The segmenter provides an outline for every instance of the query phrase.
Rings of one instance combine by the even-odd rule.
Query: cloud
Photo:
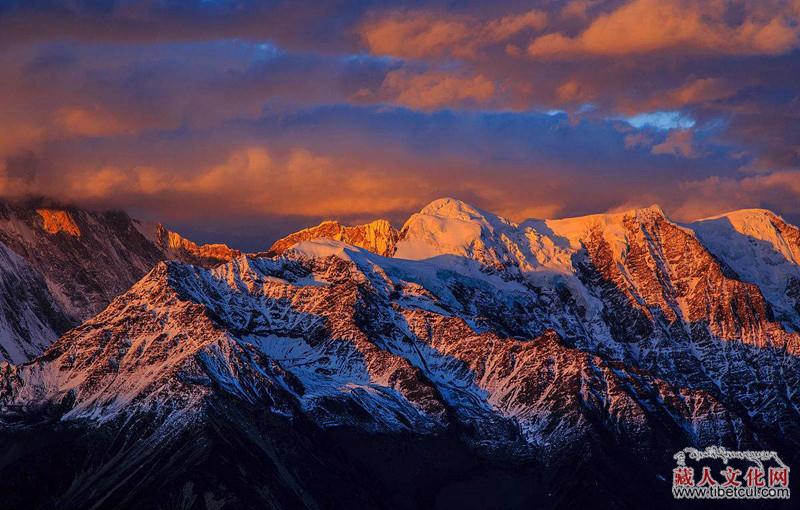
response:
[[[447,106],[462,104],[478,104],[485,103],[494,97],[496,90],[495,84],[482,75],[468,76],[444,72],[431,71],[419,73],[414,73],[400,68],[387,74],[381,87],[381,95],[393,103],[421,110],[431,110]]]
[[[688,129],[682,130],[674,130],[669,133],[666,139],[662,142],[653,146],[651,150],[651,154],[660,155],[667,154],[687,158],[694,158],[699,156],[694,144],[694,132]]]
[[[359,16],[360,12],[343,8],[341,2],[324,0],[301,4],[290,2],[183,0],[179,2],[156,0],[140,2],[129,1],[98,0],[94,1],[0,2],[0,47],[56,41],[78,41],[92,44],[111,43],[135,44],[182,43],[217,40],[271,41],[301,49],[324,48],[328,51],[353,47],[342,35],[341,23]],[[369,7],[369,2],[364,2],[363,7]]]
[[[718,78],[702,78],[691,80],[678,87],[667,92],[663,99],[657,98],[653,98],[652,103],[656,108],[675,107],[679,107],[694,104],[712,102],[732,97],[737,91],[737,86],[722,79]]]
[[[624,137],[624,142],[625,148],[630,150],[642,147],[653,147],[653,138],[650,133],[643,131],[636,131],[636,132],[629,134]]]
[[[418,10],[394,12],[375,17],[362,25],[359,30],[360,35],[370,52],[376,54],[407,58],[419,58],[448,56],[472,58],[482,49],[487,46],[504,42],[521,33],[540,30],[547,25],[547,14],[542,11],[533,10],[519,14],[514,14],[488,20],[481,20],[474,16],[442,13]]]
[[[596,17],[585,30],[573,37],[559,32],[548,33],[535,39],[528,47],[529,54],[536,58],[568,58],[581,55],[620,56],[673,50],[684,53],[757,55],[762,54],[781,54],[796,48],[800,43],[800,29],[797,22],[800,15],[800,3],[779,1],[747,2],[743,4],[744,14],[739,22],[731,22],[726,16],[729,12],[730,3],[718,0],[633,0],[608,13]]]
[[[29,179],[13,175],[7,162],[0,166],[0,189],[5,196],[21,196],[41,193],[69,202],[102,207],[110,203],[134,208],[139,204],[159,201],[162,209],[170,209],[181,203],[168,217],[174,219],[209,211],[248,215],[314,216],[380,215],[418,205],[422,199],[417,195],[419,188],[409,175],[388,173],[364,163],[319,155],[303,148],[277,149],[274,153],[262,146],[246,146],[233,149],[221,163],[193,170],[169,165],[165,160],[156,165],[127,165],[121,162],[113,165],[95,165],[92,161],[66,162],[60,167],[69,171],[55,172],[41,168]]]
[[[0,195],[50,194],[91,207],[123,207],[143,217],[176,222],[190,231],[217,228],[223,238],[239,224],[236,237],[263,248],[264,237],[328,217],[354,221],[384,215],[398,221],[433,197],[452,194],[512,217],[574,215],[657,201],[679,215],[746,204],[768,206],[800,218],[792,172],[800,168],[800,51],[797,47],[797,1],[655,0],[539,2],[535,10],[520,10],[518,2],[416,2],[412,10],[399,2],[202,2],[0,2]]]
[[[81,136],[111,136],[126,132],[129,129],[113,115],[97,108],[89,109],[77,107],[62,107],[55,113],[53,121],[54,126],[61,129],[66,133],[70,135]]]
[[[662,130],[679,129],[687,129],[692,127],[696,124],[695,120],[683,114],[679,111],[655,111],[651,112],[645,112],[624,119],[632,126],[638,128],[648,127]]]
[[[674,210],[674,216],[680,220],[689,220],[707,217],[733,210],[744,208],[767,208],[780,212],[791,219],[800,216],[800,208],[796,199],[800,191],[800,170],[783,170],[760,175],[733,177],[714,176],[699,180],[691,180],[680,184],[680,191],[685,195],[682,201]]]
[[[250,224],[247,234],[238,234],[242,246],[261,249],[275,236],[329,217],[351,222],[386,217],[398,224],[428,201],[441,196],[456,196],[519,221],[529,217],[561,217],[622,208],[638,202],[659,203],[679,220],[744,206],[768,206],[791,215],[800,187],[795,174],[770,172],[751,176],[739,172],[745,161],[737,161],[723,149],[699,151],[690,135],[674,129],[663,138],[658,131],[621,128],[617,121],[582,121],[572,125],[564,114],[481,114],[451,110],[435,113],[418,113],[406,110],[343,106],[293,114],[279,113],[247,122],[167,137],[66,139],[35,154],[2,160],[0,178],[3,194],[45,194],[90,207],[122,207],[144,217],[186,226],[191,231]],[[224,240],[226,230],[222,230],[208,240]]]
[[[261,49],[262,45],[234,42],[206,42],[183,45],[154,46],[144,53],[134,46],[18,46],[0,52],[0,124],[10,127],[0,137],[0,159],[18,152],[38,149],[50,143],[60,143],[66,139],[145,136],[149,133],[165,133],[181,129],[205,129],[232,120],[258,118],[269,104],[271,108],[287,108],[344,102],[361,88],[379,88],[387,72],[397,66],[375,59],[328,59],[313,55],[292,55]]]

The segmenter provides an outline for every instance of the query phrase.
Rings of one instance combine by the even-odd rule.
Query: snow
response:
[[[506,275],[519,275],[537,288],[552,289],[562,286],[568,290],[585,313],[586,324],[597,324],[604,305],[579,279],[575,262],[581,259],[585,243],[594,232],[599,232],[611,248],[613,256],[626,276],[625,264],[629,243],[626,221],[648,224],[665,217],[663,211],[657,206],[615,213],[593,215],[553,220],[527,220],[519,224],[476,208],[457,200],[447,198],[434,201],[409,219],[403,228],[404,236],[397,246],[395,259],[418,260],[469,277],[474,281],[488,281],[486,268],[495,269]],[[446,295],[435,282],[405,277],[430,287],[438,295]],[[500,295],[515,291],[507,286],[496,286]],[[484,269],[470,269],[468,261],[473,261]],[[596,335],[603,336],[607,334],[595,330]]]
[[[638,209],[615,213],[597,214],[553,220],[543,220],[542,225],[551,232],[552,243],[562,247],[568,243],[569,251],[573,253],[581,249],[583,242],[592,229],[598,229],[611,248],[615,259],[623,260],[628,247],[627,234],[624,224],[626,219],[634,219],[640,222],[647,222],[656,217],[664,217],[663,212],[659,206],[654,205],[646,208]]]
[[[365,250],[349,245],[343,242],[327,239],[313,239],[315,240],[303,241],[293,246],[290,251],[297,255],[310,258],[324,258],[332,256],[348,261],[354,261],[353,255],[357,253],[367,253]]]
[[[800,278],[800,267],[797,262],[800,257],[800,247],[797,243],[800,236],[796,228],[787,224],[772,212],[761,209],[745,209],[696,221],[689,225],[709,251],[728,265],[744,281],[756,284],[781,318],[795,329],[800,328],[800,320],[790,298],[786,295],[787,285],[790,278]],[[797,236],[793,239],[786,237],[794,232]]]
[[[409,220],[395,258],[386,258],[339,241],[320,239],[300,242],[277,258],[238,257],[212,270],[174,262],[162,263],[105,311],[70,334],[54,356],[15,368],[19,373],[16,402],[59,401],[67,391],[75,390],[77,405],[63,419],[109,420],[127,413],[178,406],[183,413],[199,408],[209,391],[222,391],[285,415],[297,409],[260,396],[285,393],[322,426],[352,425],[357,418],[328,409],[329,398],[359,403],[374,420],[374,430],[432,430],[444,421],[423,404],[441,398],[463,420],[499,436],[497,424],[512,417],[530,444],[542,445],[579,440],[583,405],[611,414],[612,425],[646,428],[646,417],[676,398],[672,390],[702,400],[701,390],[680,386],[693,377],[746,407],[749,414],[785,409],[776,392],[791,396],[790,381],[750,361],[778,356],[766,350],[757,357],[741,342],[697,344],[656,333],[641,342],[622,346],[610,336],[603,301],[581,282],[575,265],[590,234],[598,231],[611,246],[615,264],[624,272],[632,223],[644,229],[664,214],[656,208],[555,220],[530,220],[517,224],[449,198],[435,201]],[[757,212],[744,212],[691,226],[720,256],[740,265],[744,274],[775,290],[796,267],[793,241],[773,217]],[[686,405],[673,410],[676,422],[696,437],[725,433],[706,431],[728,425],[727,414],[712,415],[686,396]],[[597,352],[615,361],[639,362],[650,354],[668,382],[656,388],[643,367],[634,375],[623,365],[607,368]],[[570,333],[570,348],[556,340],[514,327],[547,328]],[[757,394],[729,388],[738,382],[764,384]],[[429,382],[437,396],[418,400]],[[499,319],[484,316],[487,309],[508,315]],[[505,328],[503,319],[528,321]],[[702,279],[682,280],[692,287]],[[576,303],[561,295],[567,289]]]
[[[370,375],[363,360],[351,344],[344,343],[336,351],[323,344],[313,347],[301,338],[289,338],[272,335],[264,337],[248,337],[243,340],[258,346],[261,351],[275,360],[301,380],[305,389],[304,398],[314,400],[322,396],[334,396],[353,387],[370,385]]]
[[[616,260],[623,260],[628,247],[624,222],[628,217],[642,222],[650,221],[655,217],[663,217],[663,211],[657,206],[609,214],[600,214],[553,220],[527,220],[519,224],[476,208],[457,200],[447,198],[434,201],[409,219],[403,227],[404,237],[398,244],[395,258],[417,260],[428,259],[443,255],[453,255],[471,258],[488,265],[512,265],[527,273],[534,273],[571,275],[575,272],[572,263],[574,255],[582,249],[584,242],[593,229],[598,229],[612,248]]]
[[[404,237],[397,245],[395,258],[419,260],[441,255],[454,255],[471,257],[475,254],[497,250],[503,251],[502,246],[493,245],[490,241],[494,234],[506,228],[514,228],[513,224],[490,213],[486,213],[455,199],[446,198],[434,201],[420,211],[410,217],[403,227]]]
[[[49,308],[53,314],[59,313],[60,309],[55,297],[50,293],[42,277],[23,259],[12,251],[0,241],[0,305],[2,309],[0,316],[0,359],[14,363],[21,363],[41,354],[57,337],[56,325],[48,321],[43,309]]]

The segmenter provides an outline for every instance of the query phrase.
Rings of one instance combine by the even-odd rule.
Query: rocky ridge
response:
[[[778,310],[776,286],[755,277],[770,258],[743,265],[735,244],[713,242],[730,234],[706,220],[687,226],[670,221],[658,207],[562,220],[532,220],[517,224],[451,199],[442,199],[413,215],[399,233],[392,258],[308,232],[274,258],[240,256],[209,269],[176,261],[162,262],[99,314],[68,333],[33,362],[0,366],[0,418],[8,431],[35,429],[46,436],[63,427],[80,431],[79,450],[92,452],[98,434],[127,437],[138,449],[109,445],[104,449],[173,483],[169,491],[194,493],[185,483],[213,484],[206,497],[232,507],[264,505],[318,507],[333,490],[317,485],[329,483],[352,492],[333,507],[378,508],[416,486],[436,494],[433,501],[408,508],[438,506],[449,481],[439,479],[430,487],[412,471],[381,481],[381,467],[355,468],[372,455],[385,458],[424,444],[428,450],[452,452],[425,462],[459,480],[471,475],[446,463],[448,455],[490,463],[481,472],[512,464],[520,474],[506,479],[524,493],[533,473],[589,470],[598,481],[605,469],[643,479],[629,506],[668,507],[670,499],[667,476],[672,453],[688,445],[778,450],[788,463],[800,457],[800,340],[790,306]],[[167,451],[184,451],[188,437],[204,437],[196,452],[221,442],[242,460],[254,449],[262,452],[245,475],[245,460],[235,462],[241,475],[226,479],[201,461],[181,460],[199,468],[167,470]],[[543,492],[502,507],[571,506],[604,500],[597,486],[581,488],[573,477],[537,481]],[[111,500],[141,490],[128,484],[129,469],[102,463]],[[759,229],[759,236],[791,253],[791,228],[767,217],[781,237]],[[89,479],[71,482],[61,498],[96,501]],[[264,445],[259,438],[292,434],[288,443]],[[273,487],[269,493],[244,495],[251,484]],[[341,433],[347,436],[339,452],[326,447]],[[15,432],[8,441],[27,445]],[[740,226],[735,235],[757,235]],[[497,488],[482,489],[498,498]]]

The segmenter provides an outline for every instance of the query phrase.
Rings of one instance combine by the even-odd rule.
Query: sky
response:
[[[251,1],[207,0],[73,1],[0,0],[0,195],[11,198],[40,196],[93,209],[124,209],[135,217],[163,222],[200,242],[224,242],[245,250],[265,249],[275,238],[328,218],[351,224],[385,217],[397,225],[434,198],[452,196],[515,220],[563,217],[659,204],[675,221],[686,221],[741,208],[769,208],[798,224],[800,215],[800,0],[424,1]]]

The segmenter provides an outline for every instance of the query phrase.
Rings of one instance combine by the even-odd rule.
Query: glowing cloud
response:
[[[388,73],[381,87],[381,92],[395,103],[423,110],[432,110],[443,106],[454,105],[461,103],[485,103],[493,97],[496,89],[493,83],[481,75],[473,76],[464,76],[441,72],[426,72],[417,74],[401,69]]]
[[[746,13],[741,23],[730,23],[726,18],[728,4],[720,0],[705,1],[695,0],[634,0],[607,14],[598,17],[579,35],[572,37],[556,32],[540,36],[529,45],[529,54],[534,57],[567,58],[572,55],[594,55],[617,56],[669,50],[697,53],[742,54],[780,54],[795,48],[800,44],[800,28],[797,23],[800,8],[796,2],[769,1],[745,3]]]
[[[535,10],[519,14],[505,16],[485,21],[470,16],[428,12],[424,11],[401,11],[378,17],[365,23],[360,29],[361,36],[371,52],[378,54],[409,58],[437,57],[441,56],[472,57],[476,56],[479,50],[489,45],[501,43],[525,31],[539,31],[547,25],[547,13]]]

